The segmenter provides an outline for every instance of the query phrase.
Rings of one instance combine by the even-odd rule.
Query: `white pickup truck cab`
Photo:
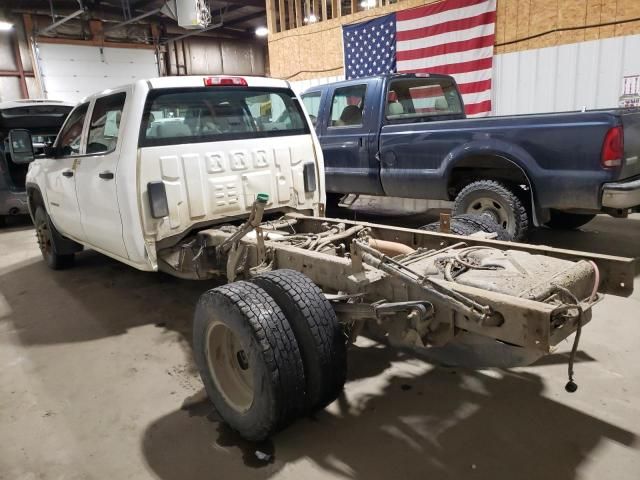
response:
[[[162,270],[182,278],[201,279],[222,275],[231,283],[204,292],[196,305],[193,326],[193,352],[205,389],[221,418],[248,440],[262,440],[297,419],[322,409],[338,397],[346,381],[347,346],[363,331],[391,344],[451,365],[512,367],[531,363],[588,323],[600,292],[629,296],[633,288],[634,260],[323,217],[324,185],[322,152],[303,105],[284,80],[216,76],[151,79],[101,93],[84,100],[70,114],[52,147],[30,163],[26,184],[29,205],[44,258],[53,269],[68,266],[84,245],[144,271]],[[9,153],[25,162],[34,159],[30,132],[22,130],[9,132]],[[572,363],[577,347],[577,334],[569,363],[568,391],[575,391]]]
[[[298,98],[285,81],[251,77],[166,77],[145,80],[92,95],[81,102],[69,115],[48,155],[31,162],[26,181],[32,215],[37,227],[52,225],[59,240],[44,252],[51,266],[63,266],[71,262],[73,251],[83,245],[142,270],[158,270],[158,244],[169,245],[192,229],[247,214],[258,193],[269,194],[266,212],[293,210],[316,214],[323,199],[323,167],[321,150]],[[159,206],[167,211],[153,211],[150,200]],[[41,243],[46,248],[46,236],[40,235]],[[60,235],[76,243],[60,241]],[[43,212],[35,219],[38,205]]]

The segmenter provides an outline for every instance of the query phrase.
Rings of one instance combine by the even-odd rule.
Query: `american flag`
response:
[[[345,71],[346,78],[350,79],[391,72],[439,73],[452,75],[456,79],[464,100],[466,113],[470,116],[487,116],[491,111],[491,91],[493,48],[495,36],[496,0],[445,0],[436,3],[398,12],[356,24],[343,26],[343,36]]]

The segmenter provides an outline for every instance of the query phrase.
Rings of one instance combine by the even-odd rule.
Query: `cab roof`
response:
[[[191,87],[201,87],[206,86],[204,82],[206,78],[243,78],[249,87],[291,88],[287,81],[278,79],[254,76],[234,75],[193,75],[191,76],[181,76],[159,77],[146,80],[154,88],[168,88]]]
[[[412,78],[424,78],[447,79],[454,80],[452,76],[444,74],[418,73],[385,73],[387,74],[382,74],[339,81],[316,85],[311,86],[303,92],[306,93],[316,91],[321,91],[331,86],[347,86],[359,83],[366,83],[370,81],[381,79]]]

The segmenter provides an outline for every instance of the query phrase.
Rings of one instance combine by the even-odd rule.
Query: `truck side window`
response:
[[[427,116],[453,114],[462,114],[462,107],[455,84],[450,79],[433,77],[411,78],[391,80],[387,94],[386,119],[394,120]]]
[[[329,127],[352,126],[358,126],[362,125],[363,121],[364,101],[366,93],[367,84],[363,84],[339,88],[335,89],[332,102],[331,113]]]
[[[116,147],[118,136],[121,116],[126,98],[126,93],[122,92],[97,99],[94,106],[89,127],[88,139],[86,150],[86,154],[94,154],[107,153],[113,151]]]
[[[60,156],[76,156],[80,154],[80,150],[83,127],[89,104],[90,103],[85,103],[73,110],[59,135],[57,146]]]
[[[308,113],[312,123],[315,126],[317,122],[318,112],[319,114],[321,96],[321,92],[312,92],[301,96],[302,100],[305,107]]]

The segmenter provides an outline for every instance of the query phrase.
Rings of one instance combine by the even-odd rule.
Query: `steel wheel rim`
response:
[[[206,355],[208,367],[216,387],[228,405],[239,413],[244,413],[251,407],[254,398],[253,373],[247,353],[237,336],[231,329],[221,322],[215,321],[208,328],[206,338]]]
[[[489,197],[480,197],[470,202],[465,213],[479,215],[486,215],[493,220],[504,229],[513,234],[511,222],[510,223],[508,213],[502,204],[494,199]]]
[[[45,257],[49,256],[52,250],[51,237],[49,229],[46,221],[41,220],[38,224],[36,229],[36,233],[37,239],[41,252]]]

